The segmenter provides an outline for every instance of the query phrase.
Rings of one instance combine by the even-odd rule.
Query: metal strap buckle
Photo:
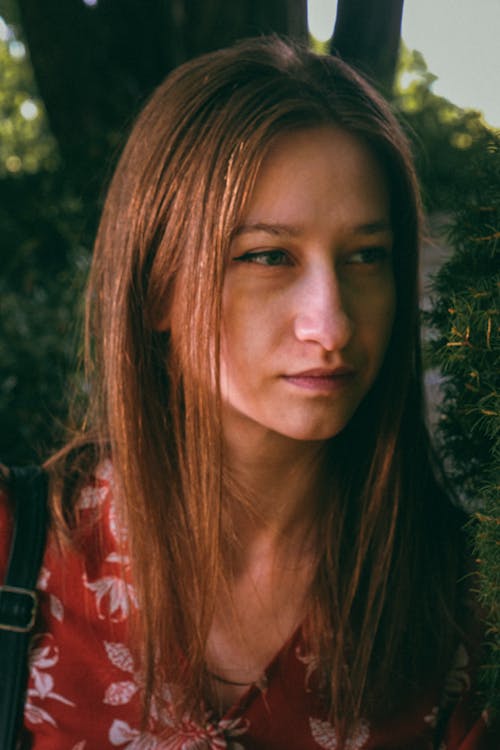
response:
[[[37,597],[34,591],[18,587],[5,585],[0,585],[0,630],[5,630],[14,632],[25,633],[29,632],[33,627],[35,622],[37,610]]]

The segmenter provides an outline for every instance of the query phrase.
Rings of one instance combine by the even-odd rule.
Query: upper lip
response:
[[[354,374],[354,368],[347,365],[342,365],[334,368],[315,368],[299,372],[286,374],[286,377],[310,377],[325,378],[346,375]]]

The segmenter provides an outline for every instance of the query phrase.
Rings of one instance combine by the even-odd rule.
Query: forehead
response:
[[[301,223],[331,221],[340,226],[343,222],[356,222],[362,224],[381,222],[390,225],[390,205],[388,184],[384,171],[373,151],[360,139],[342,129],[330,126],[321,126],[280,135],[273,141],[264,158],[258,173],[244,213],[244,225],[267,221],[299,226]]]

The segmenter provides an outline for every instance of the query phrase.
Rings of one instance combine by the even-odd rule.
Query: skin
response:
[[[257,677],[304,616],[315,556],[307,550],[313,536],[316,501],[321,491],[321,461],[323,444],[345,427],[372,385],[382,364],[392,329],[395,307],[395,289],[391,258],[393,240],[388,189],[382,169],[369,149],[349,133],[330,126],[283,135],[273,144],[264,161],[243,220],[232,243],[224,282],[221,377],[224,431],[228,463],[251,497],[256,515],[235,520],[240,544],[230,602],[223,600],[215,617],[206,657],[216,673],[240,682]],[[220,687],[222,704],[227,706],[245,689]]]
[[[395,309],[395,291],[391,260],[392,238],[388,189],[382,170],[369,149],[350,134],[330,126],[283,135],[271,148],[261,169],[248,209],[233,241],[224,284],[222,348],[222,392],[225,405],[223,423],[228,445],[235,459],[289,452],[295,460],[297,449],[315,452],[314,444],[335,436],[345,427],[376,378],[389,341]]]

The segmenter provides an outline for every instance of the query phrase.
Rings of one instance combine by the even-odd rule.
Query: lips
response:
[[[295,373],[283,375],[284,379],[293,386],[312,391],[331,393],[342,389],[351,383],[355,376],[355,369],[349,366],[344,365],[334,368],[315,368]]]
[[[285,377],[309,377],[328,378],[346,375],[352,375],[354,372],[354,368],[346,365],[333,368],[316,368],[288,375]]]

